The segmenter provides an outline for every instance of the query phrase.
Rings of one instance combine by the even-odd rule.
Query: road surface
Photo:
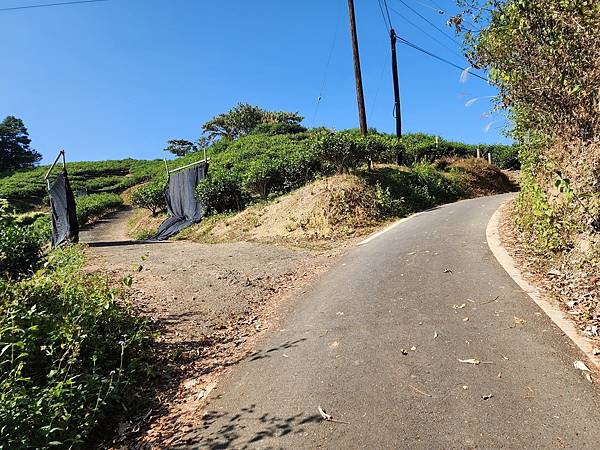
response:
[[[486,244],[485,230],[490,216],[507,197],[503,195],[458,202],[421,214],[348,253],[334,268],[322,276],[304,295],[289,304],[281,328],[264,340],[255,353],[224,378],[210,396],[202,427],[188,432],[180,442],[182,448],[396,449],[529,448],[600,448],[600,411],[596,389],[573,366],[573,361],[581,357],[573,345],[500,267]],[[319,406],[339,422],[323,421],[318,410]],[[480,360],[478,366],[458,360]]]

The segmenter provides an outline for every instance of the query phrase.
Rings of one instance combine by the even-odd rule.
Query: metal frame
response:
[[[199,164],[208,162],[206,155],[206,149],[204,149],[204,158],[203,160],[192,163],[170,170],[169,171],[167,161],[168,160],[164,159],[165,169],[167,176],[168,179],[170,175],[170,174],[187,168],[192,167]]]
[[[47,172],[44,178],[44,179],[47,183],[47,188],[50,189],[50,183],[49,178],[52,172],[60,158],[62,157],[63,167],[63,169],[66,169],[66,164],[65,153],[64,149],[60,150],[57,156],[52,164],[50,168]]]

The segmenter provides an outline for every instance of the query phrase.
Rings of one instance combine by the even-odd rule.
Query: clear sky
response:
[[[312,0],[296,1],[274,0],[109,0],[105,2],[0,12],[0,38],[4,49],[0,74],[0,118],[10,114],[24,119],[35,147],[48,163],[62,147],[70,160],[137,158],[163,158],[165,142],[170,138],[197,139],[206,120],[240,102],[248,102],[269,109],[297,111],[305,116],[305,126],[323,125],[339,129],[357,127],[357,110],[346,0]],[[399,43],[398,52],[404,130],[425,132],[471,143],[504,141],[501,135],[502,120],[485,114],[492,108],[487,98],[465,106],[472,99],[493,95],[495,90],[473,76],[461,84],[461,72]],[[376,0],[355,0],[368,125],[392,133],[394,126],[389,38]],[[453,51],[458,45],[424,21],[399,0],[387,0],[390,7],[404,15],[389,11],[397,34],[462,66],[466,64]],[[447,16],[435,12],[435,3],[452,13],[454,0],[402,0],[453,37],[452,31],[445,25]],[[60,0],[0,0],[0,8],[64,1]],[[316,110],[317,96],[323,96]]]

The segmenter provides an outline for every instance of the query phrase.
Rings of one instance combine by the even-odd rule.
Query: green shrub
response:
[[[384,217],[399,217],[407,214],[407,212],[403,198],[394,198],[391,193],[390,186],[383,188],[379,182],[376,182],[375,189],[375,199],[379,210]]]
[[[206,204],[211,214],[241,209],[249,203],[254,195],[266,199],[272,193],[284,193],[313,179],[321,173],[321,165],[313,153],[307,133],[300,133],[292,135],[252,135],[243,137],[227,144],[227,148],[216,154],[212,154],[208,179],[200,183],[197,189],[197,198]]]
[[[231,211],[242,210],[250,201],[250,195],[241,187],[242,183],[239,179],[227,172],[223,171],[214,171],[209,173],[209,177],[199,183],[196,191],[197,199],[206,206],[208,214],[214,214]]]
[[[351,133],[337,132],[329,130],[323,130],[315,133],[313,140],[313,148],[316,158],[324,164],[329,165],[339,174],[348,172],[357,169],[360,164],[367,160],[363,148],[357,137]]]
[[[131,198],[132,204],[137,207],[147,209],[151,212],[152,216],[156,216],[157,212],[166,208],[166,201],[165,197],[166,185],[163,181],[152,181],[141,186],[132,191]]]
[[[306,128],[296,123],[278,122],[280,123],[263,123],[258,125],[253,129],[252,134],[261,134],[273,136],[276,135],[295,134],[305,132],[308,130]]]
[[[99,217],[108,212],[117,209],[123,205],[123,200],[119,195],[110,193],[105,193],[101,194],[93,194],[76,198],[77,218],[80,225],[85,225],[95,218]]]
[[[33,272],[39,265],[41,261],[42,249],[47,237],[40,225],[22,225],[15,222],[13,217],[8,212],[8,203],[5,199],[0,199],[0,277],[16,279]]]
[[[0,427],[0,448],[16,449],[58,447],[62,448],[83,447],[90,433],[99,422],[109,419],[113,410],[140,406],[139,390],[148,372],[144,357],[147,342],[150,335],[148,323],[132,315],[127,308],[116,303],[120,292],[108,288],[105,280],[80,272],[84,254],[77,248],[56,250],[51,254],[45,268],[35,273],[31,278],[15,282],[0,279]]]

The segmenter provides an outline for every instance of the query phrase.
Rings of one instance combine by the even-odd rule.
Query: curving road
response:
[[[202,426],[186,434],[179,443],[186,448],[392,449],[401,448],[445,449],[480,448],[600,448],[600,414],[597,391],[571,364],[580,357],[573,345],[503,271],[488,248],[484,231],[490,217],[507,196],[503,195],[459,202],[429,211],[408,220],[349,253],[283,313],[287,320],[211,393]],[[340,422],[324,422],[316,409],[319,405]],[[481,360],[477,366],[458,360]]]

